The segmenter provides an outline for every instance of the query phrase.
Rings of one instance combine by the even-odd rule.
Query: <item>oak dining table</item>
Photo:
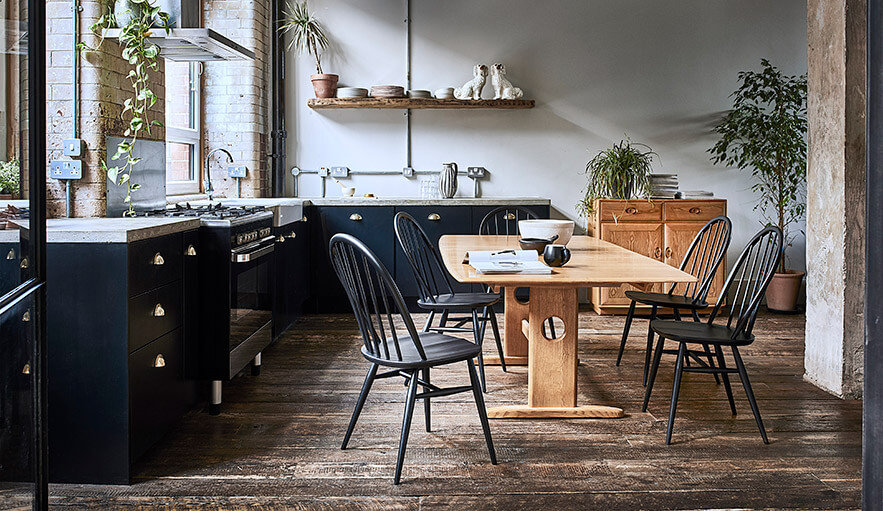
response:
[[[479,274],[467,261],[468,251],[519,249],[518,236],[490,235],[444,235],[439,242],[439,250],[447,270],[458,282],[481,284],[504,289],[504,355],[507,365],[528,365],[528,395],[526,404],[491,407],[487,411],[489,418],[615,418],[624,416],[622,408],[611,405],[595,404],[577,405],[578,289],[590,287],[617,287],[627,284],[642,290],[649,290],[660,283],[689,283],[698,281],[695,277],[663,262],[591,236],[573,236],[567,245],[572,254],[570,262],[546,275],[494,274]],[[549,317],[557,317],[563,322],[564,328],[553,340],[543,326]],[[516,299],[515,288],[529,288],[529,298],[526,303]],[[494,357],[485,357],[485,364],[494,364]]]

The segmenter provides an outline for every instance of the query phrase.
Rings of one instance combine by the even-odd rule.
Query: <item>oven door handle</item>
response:
[[[257,259],[273,252],[275,248],[274,242],[267,244],[267,241],[274,241],[275,239],[272,235],[252,244],[231,251],[231,261],[234,263],[246,263]]]

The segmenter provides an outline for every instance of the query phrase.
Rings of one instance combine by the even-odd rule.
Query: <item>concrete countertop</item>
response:
[[[371,198],[360,197],[346,198],[339,197],[329,198],[316,198],[304,197],[305,205],[309,204],[319,206],[446,206],[484,206],[507,205],[550,205],[550,200],[536,197],[485,197],[477,198],[457,197],[450,199],[425,199],[405,197]]]
[[[198,228],[200,224],[199,218],[149,218],[77,218],[51,219],[47,220],[47,242],[52,243],[129,243]]]

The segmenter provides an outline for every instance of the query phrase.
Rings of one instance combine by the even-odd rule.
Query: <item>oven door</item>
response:
[[[259,241],[231,250],[230,327],[230,374],[231,378],[243,368],[272,341],[273,289],[274,282],[273,275],[275,263],[274,254],[275,240],[273,236],[269,236]]]

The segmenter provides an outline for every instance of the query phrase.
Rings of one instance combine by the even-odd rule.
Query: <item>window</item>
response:
[[[167,193],[171,195],[190,193],[196,193],[200,191],[199,153],[200,141],[200,63],[176,62],[166,60],[165,65],[166,117],[166,147]]]

